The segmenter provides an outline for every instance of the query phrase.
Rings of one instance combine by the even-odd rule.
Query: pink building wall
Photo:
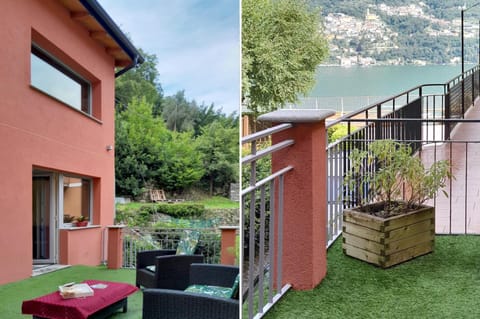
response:
[[[283,220],[282,285],[291,284],[294,289],[301,290],[313,289],[323,280],[327,272],[326,248],[327,200],[326,179],[327,165],[325,153],[326,145],[326,130],[325,119],[334,115],[335,111],[323,110],[278,110],[260,116],[258,120],[280,124],[285,123],[293,123],[292,127],[272,135],[272,145],[289,140],[293,140],[294,144],[272,154],[272,172],[277,172],[286,167],[290,166],[294,168],[287,173],[284,180],[283,199]],[[279,189],[277,185],[276,195],[278,204]],[[280,236],[276,233],[275,241],[280,240]],[[278,256],[278,252],[276,251],[275,260]],[[280,205],[275,206],[278,211]]]
[[[65,172],[90,177],[94,180],[93,224],[102,226],[98,228],[71,231],[65,230],[58,234],[59,244],[59,259],[78,264],[97,265],[101,263],[101,233],[106,225],[113,223],[114,211],[114,152],[105,150],[107,145],[114,145],[114,59],[106,53],[105,48],[91,38],[88,31],[70,17],[70,13],[59,2],[51,0],[27,0],[17,1],[2,1],[0,37],[3,43],[0,53],[0,149],[0,212],[2,229],[0,233],[0,258],[2,265],[0,269],[0,284],[27,278],[32,274],[32,169],[39,168],[61,173]],[[59,58],[92,83],[93,97],[93,114],[97,119],[89,117],[30,87],[30,56],[32,40]],[[92,248],[87,252],[74,253],[70,251],[79,245]]]

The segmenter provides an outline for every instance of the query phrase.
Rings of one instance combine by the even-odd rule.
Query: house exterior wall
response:
[[[99,265],[102,259],[101,234],[105,226],[113,223],[114,213],[114,152],[105,150],[107,145],[114,145],[114,59],[106,53],[105,49],[91,38],[88,31],[70,17],[70,13],[55,0],[8,0],[2,1],[0,38],[4,41],[0,53],[0,179],[0,211],[2,230],[0,234],[0,258],[2,265],[0,272],[0,284],[28,278],[32,271],[32,169],[40,169],[89,177],[93,179],[93,224],[101,226],[93,229],[57,230],[59,260],[74,264]],[[32,40],[56,56],[92,83],[93,118],[88,116],[30,87],[30,57]],[[77,243],[83,247],[79,252],[71,253]],[[92,248],[85,251],[85,247]]]

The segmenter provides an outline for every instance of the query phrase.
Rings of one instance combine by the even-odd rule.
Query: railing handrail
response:
[[[263,138],[290,128],[294,125],[291,123],[282,123],[284,124],[279,124],[270,128],[257,132],[253,133],[242,138],[242,144],[245,144]]]
[[[479,69],[479,65],[477,65],[465,71],[463,75],[461,74],[458,75],[454,77],[448,81],[447,81],[445,85],[450,85],[450,83],[451,83],[462,80],[463,79],[465,75],[469,75],[470,73],[474,73],[475,71]]]
[[[147,227],[140,226],[136,227],[125,227],[123,243],[123,268],[136,268],[136,254],[140,251],[155,249],[175,249],[179,241],[185,230],[198,230],[200,233],[199,245],[207,244],[204,248],[200,249],[209,263],[217,263],[220,261],[221,247],[221,230],[217,228],[211,227],[206,228],[192,227],[184,228],[180,227],[176,228],[163,228],[147,226]],[[159,236],[167,236],[165,237],[157,237]]]
[[[259,181],[254,185],[246,188],[242,190],[241,195],[242,196],[244,196],[251,192],[268,183],[272,181],[276,178],[284,174],[293,169],[293,167],[292,166],[288,166],[278,171]]]
[[[247,164],[251,162],[262,158],[277,151],[292,145],[295,144],[293,140],[289,139],[268,147],[259,151],[255,154],[251,154],[246,156],[242,158],[241,164]]]
[[[455,118],[445,119],[433,119],[424,118],[420,119],[412,118],[371,118],[365,119],[354,118],[350,119],[347,119],[342,122],[364,122],[362,123],[369,122],[416,122],[421,121],[425,123],[479,123],[480,120],[470,119]]]
[[[348,132],[346,136],[329,144],[326,149],[329,164],[327,176],[328,200],[329,240],[334,240],[342,231],[342,220],[341,216],[345,203],[342,196],[352,191],[357,193],[358,189],[346,190],[342,182],[346,171],[350,170],[349,150],[356,148],[362,149],[367,144],[379,139],[393,139],[411,145],[415,154],[424,151],[430,151],[440,145],[450,148],[450,160],[453,160],[452,147],[456,145],[465,144],[465,153],[469,145],[480,145],[480,140],[472,136],[465,137],[452,135],[460,123],[480,123],[480,119],[465,118],[468,111],[480,94],[480,65],[477,65],[444,84],[423,84],[369,105],[353,112],[349,113],[330,123],[328,128],[340,123],[348,124]],[[465,189],[467,189],[467,176],[465,178]],[[438,89],[430,89],[434,87],[443,88],[443,91]],[[466,198],[464,207],[468,206]],[[465,208],[465,215],[469,210]],[[451,233],[452,224],[449,229]]]
[[[379,101],[377,101],[357,110],[351,112],[346,114],[331,122],[327,124],[327,129],[342,122],[344,122],[352,117],[359,115],[384,104],[387,102],[394,100],[398,98],[409,94],[417,90],[421,91],[425,87],[440,86],[445,87],[446,84],[421,84],[423,85],[416,86],[410,89],[398,94],[391,96]],[[434,95],[433,93],[428,95]]]
[[[472,74],[479,69],[479,66],[477,65],[468,70],[461,74],[442,84],[440,83],[432,83],[419,85],[414,87],[395,95],[391,96],[379,101],[377,101],[357,110],[350,112],[327,124],[327,129],[342,122],[344,122],[353,117],[359,115],[379,106],[403,96],[408,95],[412,92],[417,90],[421,93],[424,89],[422,88],[439,86],[444,88],[444,94],[438,94],[441,95],[446,95],[449,91],[451,87],[451,84],[462,79],[467,75],[467,76]],[[429,94],[429,96],[435,95],[437,94]],[[428,95],[420,95],[420,97],[426,96]]]

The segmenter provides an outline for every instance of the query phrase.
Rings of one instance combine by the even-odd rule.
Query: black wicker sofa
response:
[[[240,307],[238,297],[238,280],[239,268],[232,266],[205,264],[192,264],[190,268],[189,283],[189,287],[203,285],[217,287],[232,287],[230,297],[221,297],[194,292],[183,291],[168,289],[145,289],[143,292],[143,319],[154,319],[158,318],[167,319],[239,319]]]

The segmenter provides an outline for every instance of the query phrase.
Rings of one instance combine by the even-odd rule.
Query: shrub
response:
[[[175,218],[180,218],[199,217],[203,215],[206,211],[204,205],[194,204],[186,204],[179,203],[175,204],[163,204],[147,205],[140,207],[140,212],[145,212],[151,214],[156,214],[158,213],[168,215]]]
[[[348,126],[345,124],[338,124],[332,127],[331,127],[327,130],[328,138],[328,143],[332,143],[348,135]]]
[[[350,160],[351,170],[345,175],[344,184],[350,192],[347,192],[347,198],[358,205],[362,211],[366,211],[368,207],[372,207],[376,210],[378,206],[367,206],[368,203],[379,202],[383,203],[382,210],[378,212],[379,216],[386,217],[393,215],[402,214],[412,209],[416,209],[429,199],[433,198],[437,192],[446,186],[446,182],[451,178],[450,163],[446,160],[435,161],[429,169],[425,168],[420,158],[414,155],[412,149],[408,144],[404,144],[390,140],[378,140],[368,144],[366,149],[355,149],[350,152]]]

